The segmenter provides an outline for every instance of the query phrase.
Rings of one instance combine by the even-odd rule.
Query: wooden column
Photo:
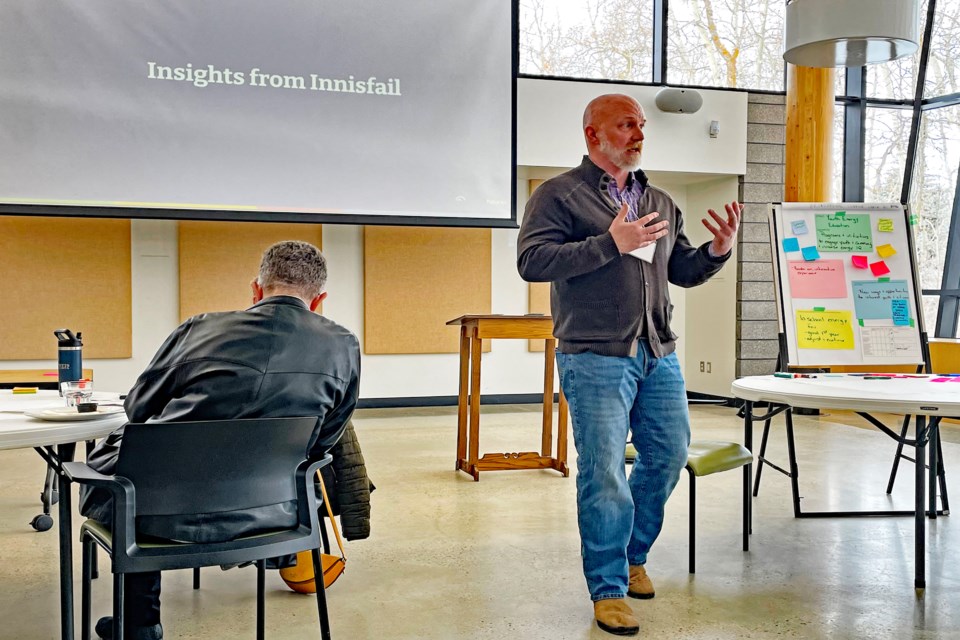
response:
[[[834,69],[800,67],[788,64],[786,104],[785,187],[785,202],[826,202],[831,194],[834,90]]]

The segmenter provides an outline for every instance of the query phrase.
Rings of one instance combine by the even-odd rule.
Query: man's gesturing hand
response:
[[[625,254],[636,249],[646,247],[667,234],[668,221],[652,222],[660,216],[659,212],[653,212],[644,216],[633,222],[627,220],[628,206],[625,202],[609,228],[610,233],[613,238],[620,253]]]
[[[704,226],[713,234],[714,238],[710,248],[713,256],[718,257],[726,255],[732,248],[736,240],[741,217],[741,205],[735,201],[730,204],[725,205],[727,216],[726,220],[720,217],[714,210],[710,209],[708,213],[717,224],[716,228],[706,218],[702,219]]]

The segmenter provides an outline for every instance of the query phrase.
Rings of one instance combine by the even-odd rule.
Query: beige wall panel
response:
[[[313,224],[299,224],[244,222],[180,221],[179,229],[180,321],[200,313],[244,309],[251,305],[252,295],[249,283],[257,274],[263,251],[272,244],[285,240],[297,240],[309,242],[322,249],[322,226]]]
[[[132,349],[130,221],[81,218],[51,218],[4,216],[0,218],[0,258],[4,275],[0,280],[0,300],[4,301],[0,319],[3,329],[3,338],[0,342],[0,360],[57,359],[57,342],[53,334],[54,329],[67,328],[83,334],[83,360],[94,358],[130,358]]]
[[[550,288],[551,286],[549,282],[532,282],[528,284],[528,308],[527,312],[531,314],[551,315],[550,302]],[[543,352],[545,349],[545,344],[543,340],[528,340],[528,351],[533,352]]]
[[[364,228],[364,352],[370,354],[459,353],[459,328],[445,325],[448,320],[467,314],[490,314],[491,308],[491,229],[391,227],[369,227]],[[486,340],[485,350],[490,348]]]

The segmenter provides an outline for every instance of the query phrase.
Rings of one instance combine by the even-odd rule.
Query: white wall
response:
[[[584,150],[580,122],[583,108],[591,98],[604,93],[625,91],[636,96],[645,107],[648,120],[643,161],[654,182],[672,194],[687,215],[693,228],[707,206],[717,207],[737,196],[727,188],[698,186],[698,181],[742,174],[745,167],[746,129],[746,93],[704,91],[704,108],[696,115],[661,114],[653,104],[654,88],[520,79],[518,88],[518,218],[525,204],[529,178],[547,178],[579,163]],[[176,327],[179,310],[177,237],[175,221],[132,221],[133,358],[120,360],[85,360],[85,366],[94,368],[97,388],[124,391],[130,387],[165,337]],[[423,355],[363,356],[361,398],[415,397],[455,395],[458,390],[458,354],[429,354]],[[324,314],[363,337],[363,264],[361,227],[349,225],[325,225],[323,250],[329,261],[329,296],[324,303]],[[482,394],[526,394],[542,392],[543,353],[528,353],[526,340],[495,340],[483,363]],[[517,229],[492,230],[492,313],[520,314],[527,313],[527,285],[515,272]],[[696,341],[689,336],[700,335],[702,318],[711,317],[710,326],[715,327],[718,316],[735,323],[735,296],[713,296],[707,304],[710,314],[688,308],[691,291],[671,288],[675,309],[675,330],[682,338],[679,347],[682,363]],[[51,360],[1,362],[0,368],[9,369],[50,367],[55,363],[55,342],[51,336]],[[712,348],[733,350],[735,341],[725,329]],[[721,138],[710,140],[706,130],[711,119],[721,120]],[[714,386],[692,380],[690,390],[703,391]],[[735,266],[725,268],[724,276],[735,281]],[[696,359],[708,352],[701,346],[696,347]],[[720,379],[717,368],[719,356],[713,360],[715,379]],[[725,389],[710,392],[728,395],[729,380]],[[727,177],[724,185],[736,184],[736,178]],[[246,288],[246,281],[234,285]]]

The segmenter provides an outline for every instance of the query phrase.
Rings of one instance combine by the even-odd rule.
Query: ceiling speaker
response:
[[[694,113],[702,107],[703,99],[700,93],[692,89],[663,88],[655,95],[655,104],[662,111],[669,113]]]

